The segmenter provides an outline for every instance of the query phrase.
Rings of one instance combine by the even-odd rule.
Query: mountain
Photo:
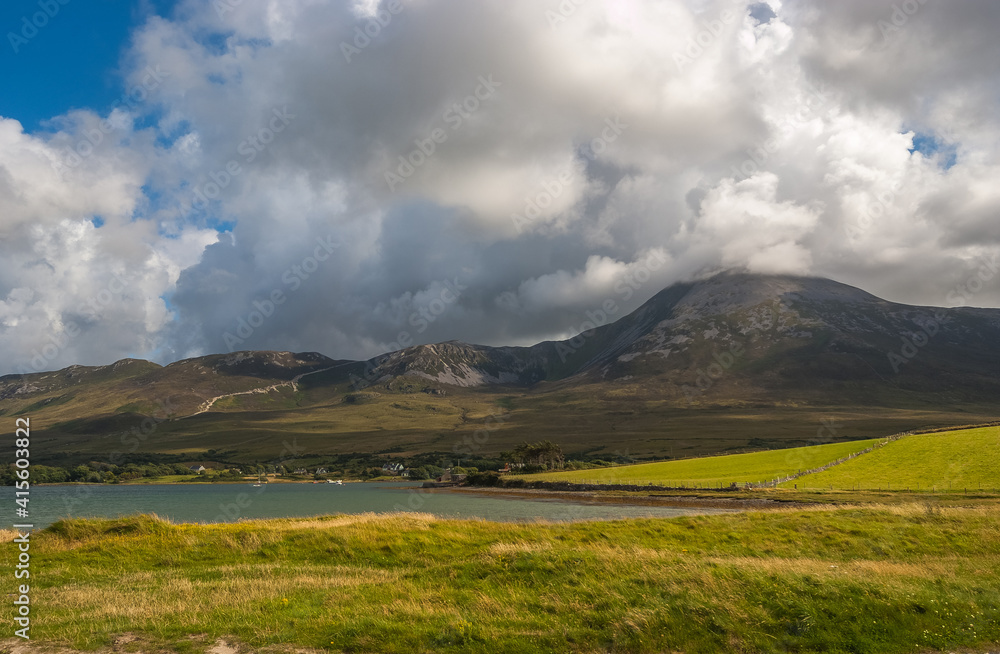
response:
[[[947,396],[989,401],[1000,388],[1000,309],[914,307],[885,301],[861,290],[828,279],[724,273],[696,283],[677,284],[662,291],[636,311],[611,324],[602,325],[567,341],[541,343],[530,348],[494,348],[453,342],[413,347],[378,358],[368,366],[367,379],[383,380],[407,374],[452,386],[518,385],[532,387],[542,381],[617,382],[632,380],[656,381],[663,397],[702,401],[731,399],[749,394],[761,401],[778,400],[775,395],[807,397],[830,394],[833,403],[871,398],[870,393],[894,395],[929,393],[933,403]]]
[[[1000,383],[1000,309],[916,307],[888,302],[856,288],[825,279],[728,273],[665,288],[634,312],[611,323],[599,309],[587,312],[593,328],[571,339],[522,347],[490,347],[453,341],[407,348],[362,362],[330,359],[318,353],[244,352],[187,359],[166,366],[130,359],[99,367],[73,366],[62,371],[0,378],[0,416],[30,416],[52,459],[82,459],[122,450],[195,456],[210,450],[225,451],[231,459],[270,460],[289,437],[305,443],[306,457],[353,451],[466,451],[470,454],[494,452],[522,440],[551,438],[569,452],[653,456],[703,453],[737,448],[788,445],[868,436],[908,428],[994,420]]]

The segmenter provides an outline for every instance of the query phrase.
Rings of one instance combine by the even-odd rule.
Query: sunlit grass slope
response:
[[[397,653],[674,652],[696,653],[843,652],[914,653],[982,645],[1000,639],[1000,509],[879,508],[738,513],[674,519],[564,524],[505,524],[437,519],[426,515],[353,516],[262,521],[220,525],[172,525],[149,517],[61,522],[32,537],[31,615],[39,617],[31,639],[37,647],[107,648],[128,634],[131,651],[204,651],[219,638],[242,644],[242,652],[280,644],[282,651]],[[3,548],[12,567],[17,548]]]
[[[712,486],[768,481],[804,470],[813,469],[872,446],[877,439],[741,454],[605,468],[524,475],[525,479],[534,480],[618,484],[690,485]]]
[[[881,488],[921,490],[1000,489],[1000,427],[994,427],[911,435],[892,442],[870,454],[852,460],[819,473],[804,476],[795,481],[799,488],[870,489]]]

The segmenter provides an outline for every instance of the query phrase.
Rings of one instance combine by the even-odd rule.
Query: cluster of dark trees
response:
[[[522,443],[510,451],[503,452],[497,457],[458,458],[453,453],[433,452],[405,456],[392,456],[393,452],[339,454],[305,461],[254,462],[236,461],[236,453],[208,450],[203,457],[215,462],[215,468],[208,473],[211,478],[223,481],[261,474],[293,475],[296,469],[305,468],[310,471],[305,477],[312,478],[319,467],[327,468],[326,477],[368,479],[385,475],[382,466],[389,461],[401,463],[409,472],[410,479],[419,480],[436,478],[450,468],[456,473],[473,474],[498,470],[508,463],[520,463],[519,473],[566,468],[586,468],[613,465],[605,460],[566,461],[560,447],[548,440],[534,443]],[[31,479],[33,483],[116,483],[133,479],[195,474],[175,455],[146,454],[143,458],[117,464],[94,461],[82,463],[78,453],[61,461],[62,465],[31,465]],[[12,485],[17,481],[14,465],[0,465],[0,485]]]
[[[367,479],[385,475],[382,466],[388,461],[399,462],[411,470],[412,478],[418,480],[439,477],[447,468],[461,467],[496,470],[504,464],[498,459],[457,459],[444,453],[426,453],[404,457],[393,457],[383,453],[358,453],[335,455],[307,461],[249,462],[232,460],[232,453],[209,449],[202,457],[215,462],[208,474],[211,478],[222,481],[263,474],[293,475],[296,469],[305,468],[310,471],[304,478],[312,478],[316,469],[322,466],[328,470],[326,477],[335,477]],[[186,475],[194,477],[195,473],[173,455],[149,455],[144,459],[116,464],[94,461],[82,463],[64,459],[61,465],[45,465],[32,463],[30,480],[34,483],[112,483],[141,478],[152,478],[170,475]],[[17,479],[14,465],[0,465],[0,485],[13,485]]]
[[[559,445],[546,440],[533,443],[523,442],[511,451],[501,453],[501,457],[516,463],[540,467],[544,469],[553,469],[562,468],[565,464],[565,458]]]
[[[72,482],[109,483],[145,477],[159,477],[167,475],[193,474],[186,465],[178,464],[144,464],[130,463],[121,466],[102,462],[90,462],[75,466],[58,467],[42,465],[30,465],[30,480],[35,483],[63,483]],[[0,485],[14,485],[16,477],[14,465],[0,466]]]
[[[330,472],[329,476],[350,477],[365,479],[383,476],[387,473],[381,467],[388,462],[399,463],[409,471],[409,478],[415,480],[432,479],[442,475],[449,468],[456,473],[462,473],[463,469],[488,469],[497,470],[505,464],[502,460],[482,457],[472,458],[457,458],[453,455],[438,452],[411,455],[404,457],[393,457],[381,453],[369,455],[343,455],[329,459],[326,466]]]

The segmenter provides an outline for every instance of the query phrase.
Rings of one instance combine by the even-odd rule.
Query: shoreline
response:
[[[244,480],[223,480],[213,481],[201,480],[179,481],[132,481],[113,483],[81,482],[40,482],[32,484],[32,486],[43,487],[66,486],[133,486],[176,485],[180,486],[193,485],[253,485],[253,479]],[[352,480],[344,479],[342,484],[373,483],[419,483],[406,480],[392,480],[388,479],[368,480]],[[274,484],[314,484],[312,480],[271,480],[263,485]],[[324,482],[316,482],[317,485],[337,485]]]
[[[429,492],[451,492],[472,494],[487,497],[504,497],[512,499],[521,499],[546,500],[597,505],[642,506],[686,508],[750,509],[803,508],[814,504],[757,497],[737,498],[672,495],[619,495],[611,494],[619,491],[553,491],[534,489],[521,489],[457,486],[437,489],[422,489]]]

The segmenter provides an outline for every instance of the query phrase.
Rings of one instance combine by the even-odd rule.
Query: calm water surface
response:
[[[353,514],[369,512],[418,511],[442,517],[478,518],[496,521],[530,521],[540,519],[555,521],[620,519],[634,517],[673,517],[698,513],[716,513],[722,510],[588,504],[557,500],[496,497],[436,490],[421,490],[418,483],[351,483],[340,486],[329,484],[268,484],[256,489],[249,484],[142,485],[70,485],[38,486],[31,489],[28,520],[10,518],[9,523],[31,522],[37,528],[42,528],[63,517],[113,517],[144,513],[155,513],[176,522],[224,522],[247,518],[299,517],[326,514]],[[8,487],[8,492],[13,500],[14,488]]]

